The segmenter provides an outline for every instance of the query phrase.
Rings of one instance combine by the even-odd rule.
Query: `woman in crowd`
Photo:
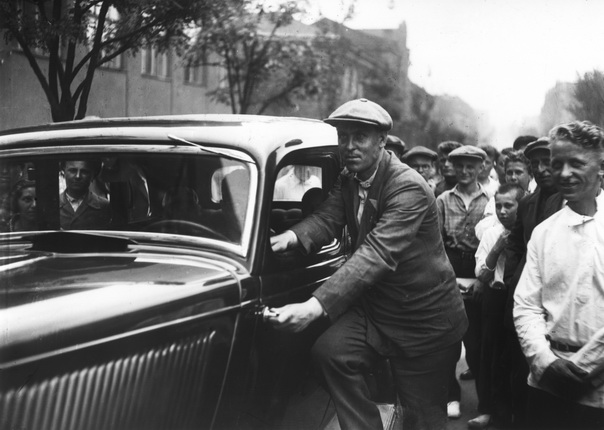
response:
[[[12,205],[13,215],[10,220],[9,225],[9,231],[28,231],[37,229],[36,189],[34,181],[21,179],[14,185],[12,195]]]

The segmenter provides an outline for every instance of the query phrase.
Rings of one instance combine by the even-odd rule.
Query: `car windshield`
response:
[[[241,244],[249,212],[254,206],[250,201],[253,176],[249,164],[229,157],[216,154],[140,153],[113,151],[103,154],[86,153],[76,155],[72,152],[46,154],[38,156],[0,157],[0,233],[57,230],[104,230],[145,232],[200,237]]]

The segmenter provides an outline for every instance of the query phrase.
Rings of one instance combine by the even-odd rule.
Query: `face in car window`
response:
[[[87,193],[93,176],[92,166],[86,161],[67,161],[65,164],[64,171],[66,190],[69,195],[73,197],[80,197]]]

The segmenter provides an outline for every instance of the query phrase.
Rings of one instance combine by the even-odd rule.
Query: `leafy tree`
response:
[[[585,74],[576,81],[574,93],[576,103],[570,106],[570,110],[575,117],[580,120],[587,120],[600,126],[604,126],[604,72],[597,70],[585,73]]]
[[[265,2],[248,0],[241,2],[226,1],[223,8],[214,10],[210,17],[200,29],[189,55],[190,64],[221,67],[226,72],[225,84],[209,93],[214,99],[230,105],[233,113],[264,113],[270,106],[281,103],[292,105],[295,99],[310,97],[320,92],[322,74],[329,65],[324,54],[325,40],[318,31],[315,35],[308,30],[297,37],[292,37],[284,30],[294,22],[294,17],[303,12],[299,2],[292,1],[270,6]]]
[[[182,50],[188,41],[188,29],[208,13],[209,8],[216,9],[221,3],[206,0],[0,0],[0,30],[4,31],[6,42],[16,41],[22,50],[43,89],[50,106],[53,121],[63,121],[83,118],[86,113],[88,100],[96,69],[128,51],[133,52],[148,44],[164,49],[170,46]],[[48,55],[48,66],[46,71],[35,54],[41,51]]]

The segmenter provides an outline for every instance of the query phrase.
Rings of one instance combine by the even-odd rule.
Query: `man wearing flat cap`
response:
[[[388,133],[386,142],[385,149],[390,151],[394,153],[401,160],[406,151],[406,144],[399,137],[389,134]]]
[[[457,278],[471,279],[475,278],[475,254],[478,247],[479,241],[475,234],[475,227],[482,217],[486,206],[489,200],[489,196],[478,180],[478,176],[484,168],[485,151],[475,146],[464,145],[448,153],[453,166],[458,183],[451,189],[439,195],[437,199],[438,215],[446,253],[451,263]],[[466,351],[465,357],[470,371],[475,378],[478,374],[480,362],[479,357],[479,312],[478,299],[481,294],[484,284],[478,279],[474,279],[470,284],[466,285],[468,294],[464,302],[469,324],[463,340]],[[454,372],[450,376],[448,415],[452,418],[459,418],[460,412],[461,390]],[[479,411],[482,406],[478,404]]]
[[[512,314],[513,308],[513,296],[519,279],[526,261],[527,244],[535,227],[562,207],[563,203],[562,195],[557,190],[554,184],[550,158],[549,137],[542,137],[529,143],[524,150],[525,157],[529,160],[537,187],[534,192],[520,200],[517,211],[517,217],[508,237],[505,252],[504,284],[507,290],[507,302],[504,315],[504,322],[506,329],[506,345],[505,364],[511,376],[511,413],[515,426],[522,427],[526,425],[526,407],[528,391],[527,379],[529,372],[529,368],[520,346],[513,322]]]
[[[379,410],[371,399],[364,375],[380,357],[390,358],[398,394],[404,409],[404,429],[445,429],[446,422],[447,377],[456,364],[467,322],[453,271],[447,260],[439,230],[435,199],[425,180],[390,152],[384,150],[387,132],[392,126],[392,117],[380,106],[365,99],[349,101],[334,111],[325,121],[337,128],[339,149],[345,167],[326,201],[311,215],[288,231],[270,239],[274,252],[300,246],[305,253],[315,252],[338,236],[344,226],[348,226],[354,251],[345,264],[314,292],[313,297],[304,303],[290,304],[275,310],[277,315],[268,318],[276,328],[293,331],[303,330],[314,320],[327,316],[332,324],[317,340],[312,351],[312,356],[332,396],[341,429],[381,429],[382,425]]]
[[[434,168],[434,164],[438,157],[437,153],[423,146],[416,146],[412,148],[403,156],[402,161],[418,172],[429,184],[432,177],[432,173]]]

